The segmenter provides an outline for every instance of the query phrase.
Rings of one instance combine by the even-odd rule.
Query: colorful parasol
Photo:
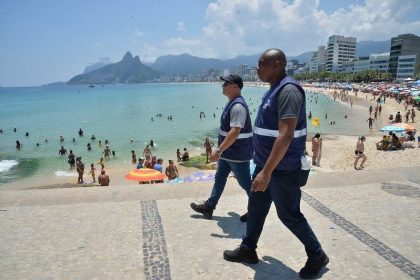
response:
[[[127,180],[140,181],[138,182],[150,181],[161,180],[165,178],[164,174],[154,169],[147,168],[143,168],[141,169],[137,169],[129,172],[125,177]]]
[[[405,131],[405,129],[399,126],[391,125],[387,125],[389,126],[386,126],[380,129],[380,131],[385,132],[396,132],[396,133],[400,132]]]
[[[407,131],[415,131],[416,129],[414,125],[405,123],[396,123],[392,125],[396,126],[401,127],[405,129]]]

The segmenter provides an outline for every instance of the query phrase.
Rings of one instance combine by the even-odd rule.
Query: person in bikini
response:
[[[209,157],[211,157],[212,152],[212,148],[214,145],[214,143],[213,142],[208,139],[210,138],[206,138],[204,144],[205,149],[206,153],[206,163],[209,163]]]
[[[143,152],[143,156],[147,158],[147,156],[151,156],[150,157],[152,156],[151,150],[149,145],[146,145],[146,146]]]
[[[168,180],[172,180],[178,177],[179,177],[179,173],[177,168],[174,164],[174,162],[173,160],[169,160],[169,166],[166,167],[165,172],[166,177],[167,175]]]

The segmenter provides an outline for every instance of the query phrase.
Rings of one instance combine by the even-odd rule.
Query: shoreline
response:
[[[408,142],[407,147],[401,150],[391,151],[382,151],[376,149],[376,143],[380,141],[381,137],[384,133],[379,131],[380,127],[388,124],[388,116],[391,114],[395,115],[396,111],[405,112],[404,104],[398,104],[393,98],[387,98],[386,103],[382,103],[382,113],[377,117],[381,122],[380,126],[376,126],[375,123],[371,134],[366,135],[365,148],[365,153],[368,159],[365,165],[365,170],[386,168],[391,167],[405,167],[420,166],[420,150],[416,141]],[[353,136],[339,135],[325,135],[321,135],[323,141],[321,167],[311,167],[317,172],[323,173],[328,172],[347,171],[354,170],[353,163],[355,158],[354,151],[356,147],[357,137]],[[352,90],[347,93],[358,103],[365,103],[366,111],[366,119],[369,115],[368,110],[369,105],[375,106],[375,99],[372,94],[359,92],[357,98]],[[304,89],[320,93],[329,96],[334,93],[334,89],[326,89],[304,86]],[[307,150],[311,156],[311,143],[307,141]],[[418,132],[420,129],[420,122],[409,123],[415,125]],[[410,105],[408,109],[412,109]]]
[[[374,169],[399,166],[403,167],[414,166],[420,166],[420,148],[417,148],[417,142],[412,143],[414,147],[396,151],[380,151],[376,150],[376,143],[381,140],[383,133],[379,131],[380,126],[387,124],[387,119],[390,114],[394,114],[398,111],[404,112],[404,105],[397,103],[393,98],[388,98],[383,106],[382,114],[379,117],[379,121],[374,123],[374,127],[369,134],[366,134],[367,139],[365,143],[365,149],[368,159],[366,163],[366,169]],[[321,167],[312,167],[316,177],[316,173],[336,172],[353,170],[354,152],[358,136],[330,134],[322,134],[323,142],[323,149],[321,163]],[[50,188],[85,187],[85,185],[81,185],[77,184],[77,175],[69,177],[65,176],[61,177],[47,174],[39,174],[0,185],[0,190],[44,188]],[[124,177],[130,170],[135,169],[135,165],[131,164],[128,160],[109,161],[106,168],[106,172],[110,176],[111,182],[111,186],[129,185],[138,185],[137,181],[128,181]],[[349,90],[348,95],[352,98],[354,106],[361,106],[366,109],[366,119],[368,116],[368,106],[377,104],[372,94],[359,92],[357,98],[353,92]],[[319,88],[304,86],[305,90],[325,95],[330,99],[335,89]],[[182,177],[187,177],[193,173],[202,170],[192,167],[185,167],[176,163]],[[205,149],[198,147],[189,151],[191,157],[202,154]],[[90,187],[91,176],[86,174],[89,172],[89,164],[85,162],[86,170],[84,177],[88,184],[86,187]],[[269,87],[264,83],[245,82],[247,86],[260,87]],[[311,141],[307,138],[307,150],[310,156],[312,155],[311,148]],[[350,104],[337,98],[337,102],[350,107]],[[413,123],[419,131],[420,127],[420,122]],[[164,169],[166,166],[166,159],[164,159]],[[54,171],[48,174],[54,174]],[[67,172],[70,170],[63,170]]]

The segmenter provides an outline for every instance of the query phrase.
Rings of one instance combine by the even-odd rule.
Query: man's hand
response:
[[[214,152],[213,150],[211,157],[211,161],[213,161],[213,162],[218,160],[220,158],[220,154],[216,149]]]
[[[256,176],[252,184],[252,186],[251,190],[255,192],[260,192],[258,191],[264,192],[266,191],[271,178],[271,175],[267,174],[262,169]]]

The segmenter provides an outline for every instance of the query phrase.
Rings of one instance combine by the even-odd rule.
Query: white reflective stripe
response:
[[[298,138],[304,136],[308,135],[307,134],[307,129],[305,128],[306,129],[299,130],[295,130],[294,134],[294,138]]]
[[[240,133],[237,138],[238,139],[250,138],[253,137],[253,132],[249,132],[251,133]],[[223,136],[227,136],[228,132],[227,132],[220,130],[219,131],[219,135]]]
[[[273,137],[278,137],[279,135],[279,131],[277,130],[272,130],[256,127],[254,127],[254,133],[258,135]],[[307,128],[300,130],[295,130],[294,134],[294,138],[298,138],[304,136],[306,136],[307,132]]]
[[[255,126],[253,130],[255,134],[265,136],[274,137],[278,137],[279,135],[279,131],[277,130],[272,130],[256,127]]]

